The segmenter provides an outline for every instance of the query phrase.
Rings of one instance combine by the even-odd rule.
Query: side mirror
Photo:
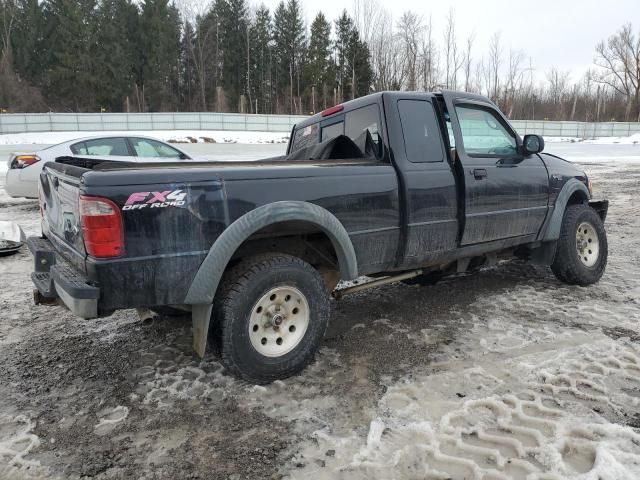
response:
[[[542,152],[544,149],[545,144],[544,140],[542,136],[533,134],[529,134],[524,136],[522,147],[525,154],[534,154]]]

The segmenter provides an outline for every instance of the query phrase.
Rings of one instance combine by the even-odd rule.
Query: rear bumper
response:
[[[31,275],[32,280],[41,296],[51,300],[58,299],[70,310],[76,315],[86,319],[98,317],[98,301],[100,297],[100,289],[89,284],[85,276],[67,263],[57,254],[49,240],[37,237],[29,237],[26,242],[34,258],[34,271]]]

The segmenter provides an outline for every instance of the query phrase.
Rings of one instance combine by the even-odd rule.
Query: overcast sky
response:
[[[441,43],[446,14],[452,6],[455,13],[459,40],[462,45],[468,35],[475,31],[474,57],[478,58],[485,53],[489,40],[495,31],[500,31],[505,53],[511,48],[524,50],[527,57],[531,57],[538,76],[544,78],[544,73],[552,66],[572,72],[572,80],[577,80],[592,63],[596,44],[618,30],[623,24],[631,22],[636,32],[640,31],[640,0],[540,0],[530,1],[486,0],[448,0],[428,1],[394,0],[378,2],[386,9],[391,11],[395,22],[405,10],[411,10],[424,16],[426,22],[431,15],[436,38]],[[338,17],[343,9],[353,11],[353,0],[300,0],[309,26],[313,18],[320,9],[332,20]],[[280,0],[264,0],[265,4],[273,11]]]

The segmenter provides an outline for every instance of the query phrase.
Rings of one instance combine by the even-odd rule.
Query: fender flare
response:
[[[272,224],[287,221],[302,221],[314,224],[328,236],[336,252],[342,280],[350,280],[358,277],[357,261],[355,251],[347,232],[344,227],[335,216],[321,206],[302,201],[280,201],[258,207],[247,213],[230,224],[213,244],[197,272],[187,293],[184,303],[190,305],[204,305],[212,303],[220,281],[229,262],[239,246],[251,235],[263,228]]]
[[[543,241],[551,241],[559,239],[563,217],[570,197],[577,191],[581,191],[585,196],[587,200],[590,199],[590,194],[586,186],[580,181],[572,177],[562,188],[556,200],[552,215],[548,223],[543,237],[542,238]]]

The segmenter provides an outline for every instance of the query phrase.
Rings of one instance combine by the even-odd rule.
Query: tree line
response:
[[[593,67],[580,79],[572,79],[568,72],[552,66],[542,77],[524,51],[506,47],[498,31],[478,57],[474,33],[459,33],[454,10],[438,20],[444,28],[436,35],[432,20],[407,10],[397,20],[375,0],[356,0],[352,9],[331,20],[319,11],[308,27],[299,0],[282,0],[272,12],[262,4],[256,7],[243,0],[0,0],[1,51],[0,56],[0,107],[5,111],[71,111],[84,112],[201,111],[308,114],[375,91],[458,89],[485,94],[495,101],[511,118],[600,121],[611,120],[640,121],[640,38],[628,24],[595,47]]]

